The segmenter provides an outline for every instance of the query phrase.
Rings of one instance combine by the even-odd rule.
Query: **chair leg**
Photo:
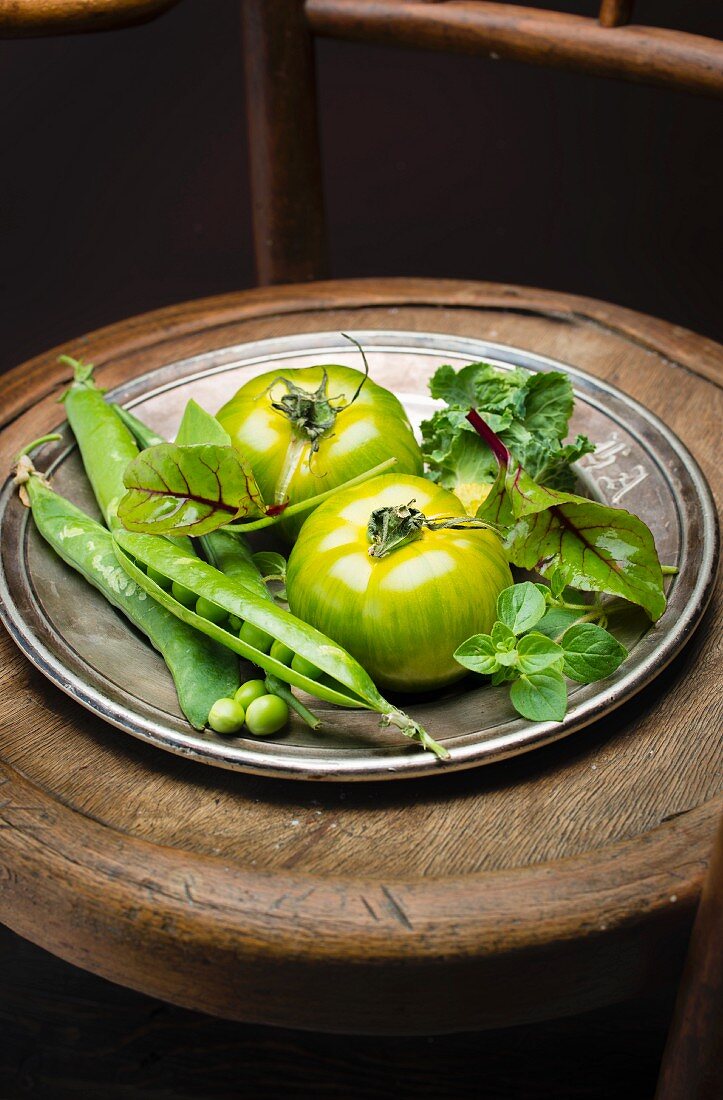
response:
[[[692,934],[672,1022],[662,1062],[655,1100],[720,1100],[723,1096],[723,818],[719,827]]]
[[[313,41],[305,18],[303,0],[241,0],[247,108],[250,149],[252,206],[257,278],[260,285],[313,280],[327,276],[327,257],[317,113]]]

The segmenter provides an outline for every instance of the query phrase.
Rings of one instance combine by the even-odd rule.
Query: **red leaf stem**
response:
[[[475,430],[490,447],[494,454],[500,466],[504,468],[508,468],[510,463],[510,453],[499,438],[486,423],[475,409],[470,409],[466,416],[466,418]]]

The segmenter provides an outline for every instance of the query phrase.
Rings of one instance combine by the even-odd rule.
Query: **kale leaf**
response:
[[[538,483],[562,491],[571,491],[575,485],[575,474],[570,465],[595,448],[585,436],[578,435],[572,442],[564,443],[573,406],[573,393],[569,378],[561,372],[532,372],[519,368],[504,372],[485,362],[469,364],[457,372],[451,365],[443,365],[435,373],[429,384],[431,396],[446,401],[447,406],[422,423],[423,450],[431,479],[458,494],[465,504],[478,505],[497,475],[497,462],[488,444],[475,433],[465,416],[469,409],[476,408],[513,456]]]

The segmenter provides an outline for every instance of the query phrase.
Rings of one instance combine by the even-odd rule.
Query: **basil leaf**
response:
[[[128,491],[120,501],[118,515],[125,527],[132,531],[155,534],[204,535],[238,518],[264,515],[263,502],[251,470],[233,448],[211,444],[190,446],[163,443],[142,451],[127,467],[124,476],[124,483]]]
[[[557,667],[557,671],[562,671],[564,652],[561,646],[543,635],[533,632],[519,639],[518,646],[518,667],[523,674],[530,674],[552,667]]]
[[[455,660],[462,666],[480,674],[487,675],[493,674],[498,667],[497,654],[496,648],[489,635],[480,634],[469,638],[459,646],[453,655]]]
[[[545,615],[546,605],[545,599],[536,585],[530,582],[523,582],[506,588],[500,595],[497,602],[497,613],[499,620],[507,626],[515,635],[519,635],[531,629]]]
[[[205,444],[215,444],[221,446],[231,446],[231,438],[216,418],[204,410],[195,400],[191,399],[187,403],[175,441],[176,445],[183,446]]]
[[[491,678],[491,686],[497,686],[503,683],[516,680],[520,675],[519,670],[515,667],[505,668],[500,666],[493,674]]]
[[[565,631],[580,619],[581,611],[555,606],[548,608],[542,619],[536,624],[535,631],[555,640],[561,637]]]
[[[284,556],[277,552],[269,551],[261,551],[253,554],[253,561],[260,573],[262,577],[281,577],[285,577],[287,564]]]
[[[561,721],[564,717],[567,707],[567,692],[565,682],[561,673],[554,669],[548,669],[522,676],[511,685],[510,692],[510,699],[516,710],[525,718],[532,721]]]
[[[611,675],[627,656],[627,650],[607,631],[596,625],[587,623],[571,627],[564,635],[561,641],[561,645],[564,652],[564,672],[569,678],[582,683],[591,683]]]
[[[550,576],[550,590],[552,595],[555,599],[559,599],[563,594],[567,586],[566,585],[565,576],[562,571],[555,569]]]

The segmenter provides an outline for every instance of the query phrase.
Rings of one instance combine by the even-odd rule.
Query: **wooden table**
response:
[[[46,682],[3,635],[0,746],[0,919],[18,933],[85,969],[171,1002],[237,1020],[329,1031],[424,1034],[500,1026],[578,1012],[633,996],[676,978],[717,818],[722,810],[718,596],[692,641],[663,677],[607,720],[540,751],[486,768],[404,783],[335,786],[263,780],[202,767],[153,749],[103,724]],[[576,297],[494,284],[376,279],[257,290],[170,308],[99,331],[62,349],[95,362],[105,387],[197,351],[292,332],[379,327],[473,335],[550,355],[610,381],[657,413],[689,446],[715,490],[720,491],[721,349],[704,338],[625,310]],[[51,351],[3,378],[0,446],[5,468],[21,445],[59,421],[57,395],[68,374]]]

